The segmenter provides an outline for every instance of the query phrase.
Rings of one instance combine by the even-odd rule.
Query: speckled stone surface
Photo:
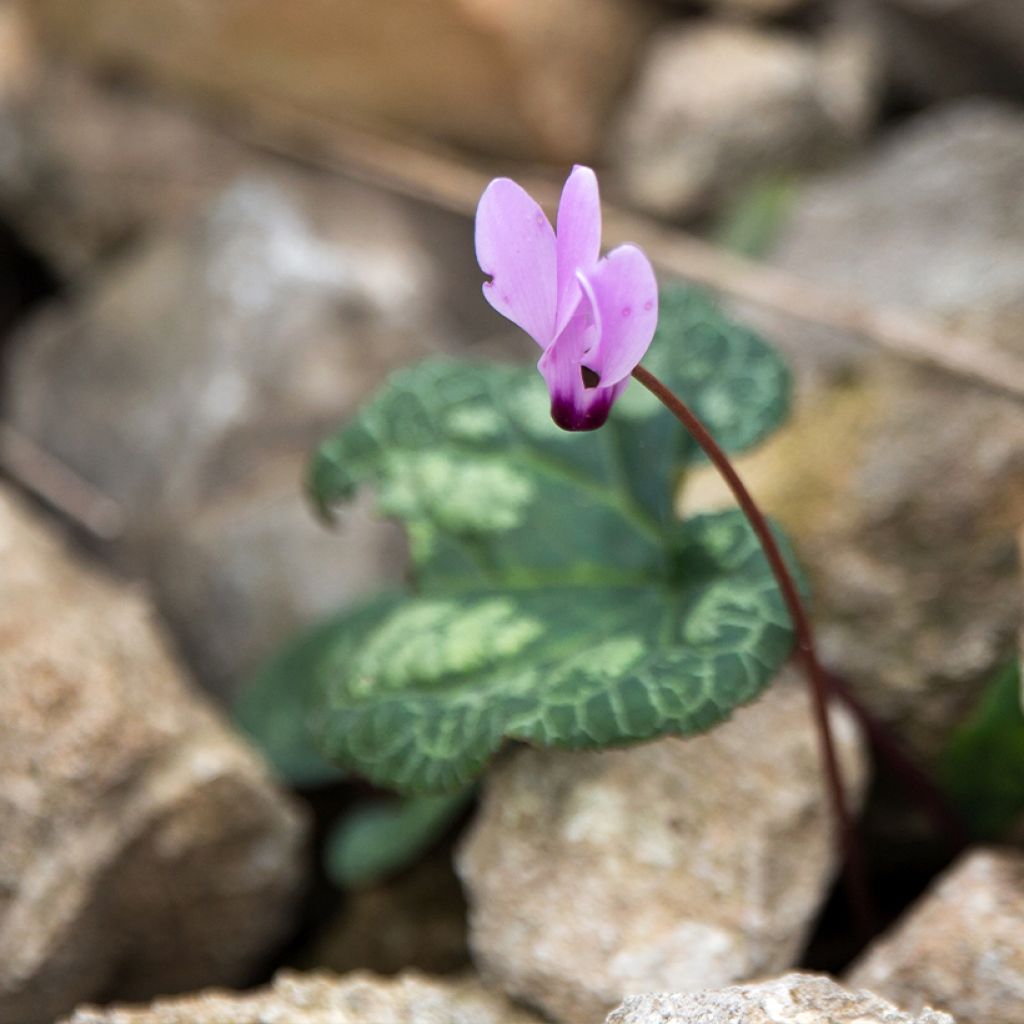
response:
[[[868,988],[910,1008],[933,1004],[954,1014],[960,1024],[1020,1024],[1024,1019],[1024,853],[1008,850],[978,849],[963,856],[904,917],[890,932],[874,942],[847,975],[850,985]]]
[[[948,1014],[925,1010],[919,1013],[906,1013],[869,992],[850,992],[826,977],[793,973],[777,979],[754,984],[689,994],[649,994],[631,997],[607,1018],[607,1024],[957,1024]]]
[[[282,971],[270,987],[249,993],[207,992],[181,998],[158,1001],[147,1007],[81,1008],[63,1024],[542,1024],[538,1019],[487,990],[473,979],[441,980],[410,972],[388,979],[365,972],[339,976],[320,972],[306,975]]]
[[[625,749],[596,752],[520,750],[487,774],[481,809],[458,854],[457,865],[470,901],[470,944],[478,967],[513,996],[538,1007],[563,1024],[593,1024],[628,994],[647,991],[693,991],[783,970],[793,965],[836,868],[816,735],[803,681],[786,673],[757,703],[739,710],[730,721],[695,739],[669,738]],[[838,748],[856,807],[867,778],[859,735],[849,718],[835,715]]]

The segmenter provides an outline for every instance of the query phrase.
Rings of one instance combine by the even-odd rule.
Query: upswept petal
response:
[[[475,239],[477,259],[482,271],[492,278],[482,286],[485,298],[500,313],[522,328],[542,347],[548,346],[556,335],[557,261],[555,235],[550,223],[540,207],[519,185],[507,178],[498,178],[491,182],[480,199],[476,217]]]
[[[580,288],[576,274],[578,269],[588,271],[596,265],[599,258],[602,223],[597,177],[590,168],[577,165],[568,177],[562,191],[557,217],[556,249],[557,253],[557,320],[554,335],[560,334],[572,316],[579,302]]]
[[[547,384],[551,399],[551,415],[558,426],[571,431],[593,430],[603,425],[615,400],[628,383],[628,378],[608,387],[591,387],[585,381],[581,361],[596,341],[596,327],[588,299],[584,296],[577,310],[557,339],[544,353],[538,362],[538,367]]]
[[[626,378],[641,361],[651,343],[658,321],[658,290],[654,271],[644,253],[634,245],[623,245],[612,251],[590,271],[578,270],[578,277],[589,300],[597,326],[597,342],[586,355],[583,363],[598,375],[602,386],[612,385]]]

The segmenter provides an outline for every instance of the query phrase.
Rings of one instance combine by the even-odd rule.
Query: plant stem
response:
[[[826,671],[829,688],[837,700],[844,704],[858,722],[880,763],[884,762],[930,820],[935,834],[945,841],[951,855],[957,855],[971,843],[971,832],[961,814],[939,787],[903,750],[899,742],[889,729],[853,692],[847,682],[833,672]]]
[[[766,519],[727,456],[703,424],[681,399],[653,374],[642,366],[636,366],[632,376],[659,399],[683,425],[703,450],[729,487],[760,542],[786,604],[795,630],[798,656],[802,662],[808,679],[826,779],[837,830],[838,843],[852,910],[859,925],[867,936],[873,929],[866,875],[860,842],[849,810],[828,714],[828,680],[817,657],[811,625],[796,586]]]

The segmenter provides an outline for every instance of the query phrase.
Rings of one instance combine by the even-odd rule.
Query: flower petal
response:
[[[614,250],[591,271],[578,271],[578,277],[589,300],[598,329],[598,343],[586,354],[585,365],[598,374],[602,386],[610,386],[626,378],[643,358],[655,333],[658,317],[658,290],[653,268],[644,253],[634,245],[624,245]]]
[[[537,366],[547,382],[551,398],[551,415],[557,425],[569,431],[593,430],[603,425],[615,400],[629,381],[625,379],[609,387],[591,387],[586,382],[581,361],[596,339],[596,327],[588,299],[584,298],[577,310],[557,339],[541,356]]]
[[[475,229],[476,254],[481,269],[493,279],[483,285],[484,296],[496,310],[526,331],[543,348],[555,337],[556,297],[556,247],[554,231],[540,207],[518,184],[507,178],[498,178],[491,182],[483,194],[478,205]]]
[[[580,288],[576,274],[579,269],[590,271],[599,259],[602,224],[597,177],[590,168],[577,165],[570,174],[563,189],[557,215],[557,319],[555,334],[560,334],[579,304]]]

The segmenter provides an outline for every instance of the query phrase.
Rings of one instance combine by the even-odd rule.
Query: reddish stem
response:
[[[694,413],[653,374],[642,366],[636,366],[632,375],[661,401],[683,425],[703,450],[728,485],[760,542],[786,604],[795,629],[797,651],[808,679],[828,788],[837,829],[838,841],[852,910],[865,935],[872,933],[872,916],[861,845],[849,810],[828,714],[828,682],[817,656],[811,626],[796,585],[766,520],[727,456]]]

